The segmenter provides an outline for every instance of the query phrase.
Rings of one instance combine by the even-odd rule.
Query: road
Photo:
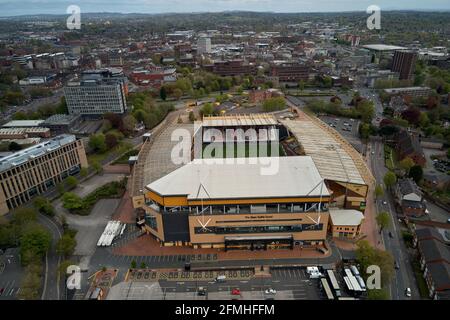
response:
[[[392,195],[385,189],[384,196],[380,199],[378,199],[376,204],[378,212],[385,211],[390,212],[391,222],[391,228],[383,230],[383,240],[386,250],[392,254],[395,260],[399,264],[400,268],[396,270],[390,287],[391,297],[394,300],[399,300],[410,299],[405,296],[405,290],[408,286],[412,291],[412,299],[420,299],[419,291],[417,286],[412,268],[410,259],[407,253],[407,249],[402,238],[401,229],[397,216]],[[374,176],[378,184],[384,185],[383,178],[387,170],[384,164],[384,146],[382,142],[378,141],[374,141],[369,144],[370,150],[370,165]],[[391,233],[392,237],[388,234]]]
[[[48,251],[45,258],[44,282],[41,299],[44,300],[60,300],[63,289],[64,284],[60,281],[58,269],[59,265],[61,261],[61,256],[56,253],[56,246],[58,241],[62,236],[63,231],[61,227],[54,221],[50,218],[39,213],[38,219],[39,223],[43,225],[52,235],[52,240],[51,247]]]

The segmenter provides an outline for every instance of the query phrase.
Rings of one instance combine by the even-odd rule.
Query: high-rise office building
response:
[[[417,54],[412,51],[401,50],[397,50],[399,51],[395,51],[392,63],[391,71],[400,73],[399,80],[411,80],[414,72],[415,63],[417,58]]]
[[[81,79],[74,81],[70,81],[66,87],[64,87],[64,92],[68,108],[69,114],[79,114],[89,116],[102,115],[109,112],[121,114],[127,110],[126,97],[128,92],[127,81],[121,69],[109,68],[111,69],[104,69],[87,71],[82,74]]]
[[[207,37],[201,37],[198,39],[197,46],[197,53],[200,54],[211,53],[211,39]]]
[[[13,154],[0,159],[0,215],[5,214],[11,210],[29,201],[35,196],[43,193],[55,186],[68,176],[76,174],[83,168],[88,166],[85,150],[81,140],[77,140],[74,135],[60,135],[47,141],[17,152]]]

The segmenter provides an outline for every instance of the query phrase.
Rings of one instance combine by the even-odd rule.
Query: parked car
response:
[[[397,261],[395,261],[394,264],[395,269],[398,270],[400,269],[400,267]]]
[[[231,294],[234,295],[241,295],[241,291],[239,289],[235,288],[233,290],[232,288]]]
[[[392,238],[393,238],[393,235],[391,231],[389,231],[389,237]]]
[[[217,281],[215,282],[225,282],[226,278],[226,276],[224,275],[220,275],[218,276],[217,276],[215,280]]]
[[[387,205],[387,202],[385,201],[382,202],[383,205]]]
[[[411,289],[408,287],[407,289],[406,287],[405,294],[407,297],[411,297]]]
[[[205,296],[207,292],[207,289],[204,287],[199,287],[197,293],[198,291],[198,295],[201,296]]]
[[[276,294],[276,290],[271,288],[265,290],[265,294],[271,294],[275,295]]]

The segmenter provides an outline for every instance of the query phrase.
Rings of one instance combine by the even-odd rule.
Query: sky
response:
[[[10,16],[34,14],[66,14],[66,10],[69,5],[78,5],[82,12],[108,12],[131,13],[157,13],[178,12],[182,13],[191,12],[215,12],[235,10],[283,12],[328,12],[351,11],[365,11],[369,5],[377,5],[383,10],[450,10],[450,0],[444,0],[329,0],[0,0],[0,16]]]

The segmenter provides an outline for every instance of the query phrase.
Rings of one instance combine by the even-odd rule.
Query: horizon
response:
[[[315,1],[305,0],[199,0],[193,0],[187,5],[180,0],[139,0],[127,1],[125,5],[121,0],[83,0],[79,1],[35,0],[0,0],[1,11],[0,18],[10,18],[24,16],[53,15],[67,15],[66,10],[69,5],[79,5],[82,14],[141,14],[145,15],[174,14],[216,13],[235,12],[272,13],[276,14],[326,13],[365,12],[368,6],[375,4],[370,0],[362,0],[355,4],[354,1],[348,0]],[[405,0],[399,1],[395,4],[388,0],[378,0],[376,4],[384,11],[450,12],[450,2],[441,0],[431,0],[424,4],[420,1],[409,1]]]

